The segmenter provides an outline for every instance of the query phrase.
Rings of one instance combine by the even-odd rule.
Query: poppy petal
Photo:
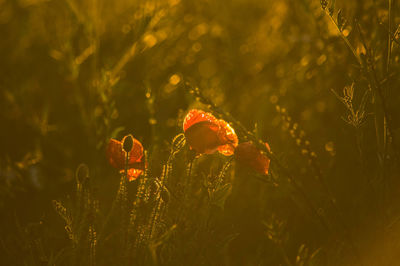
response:
[[[130,152],[129,153],[129,166],[134,163],[136,162],[140,162],[143,156],[143,153],[144,149],[142,145],[137,139],[133,138],[133,146]]]
[[[235,147],[238,145],[238,139],[233,129],[226,121],[215,118],[212,114],[201,110],[194,109],[189,111],[184,120],[183,127],[186,139],[190,147],[198,153],[200,154],[204,153],[211,154],[217,151],[226,156],[233,155]]]
[[[200,122],[204,122],[207,121],[213,124],[218,124],[218,121],[211,113],[205,112],[201,110],[195,109],[193,109],[189,111],[184,120],[183,127],[184,132],[186,132],[188,128]]]
[[[234,154],[235,149],[238,145],[238,138],[234,130],[227,122],[223,120],[218,120],[220,128],[218,136],[222,145],[218,147],[218,151],[222,154],[226,156],[229,156]]]
[[[115,168],[119,169],[123,169],[125,164],[125,153],[122,148],[122,142],[119,141],[114,139],[110,139],[108,146],[107,145],[106,155],[108,159],[110,164]]]
[[[235,157],[238,162],[252,169],[261,174],[268,175],[270,162],[270,159],[265,155],[251,142],[245,142],[238,145],[235,151]],[[269,151],[270,149],[268,143],[264,143]]]
[[[185,134],[186,140],[190,147],[198,153],[202,154],[203,153],[211,154],[215,152],[220,144],[217,132],[219,129],[218,125],[212,123],[207,121],[203,121],[193,125],[186,130]]]
[[[115,168],[120,169],[125,169],[126,152],[123,149],[123,142],[129,135],[124,137],[122,141],[119,141],[111,138],[107,147],[106,154],[110,164]],[[136,163],[141,162],[143,155],[143,147],[141,143],[136,139],[132,137],[133,141],[132,147],[129,153],[128,168],[133,168]]]

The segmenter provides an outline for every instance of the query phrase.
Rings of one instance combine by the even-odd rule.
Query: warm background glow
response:
[[[0,265],[126,265],[124,253],[139,265],[306,265],[398,265],[400,260],[400,76],[400,2],[392,0],[335,1],[305,0],[238,0],[222,1],[200,0],[0,0],[0,216]],[[76,194],[76,168],[83,162],[89,169],[91,194],[98,202],[95,221],[89,228],[98,235],[118,189],[120,174],[107,163],[105,152],[109,139],[131,134],[142,143],[148,157],[149,178],[161,177],[169,156],[172,139],[182,132],[182,122],[189,109],[196,108],[211,111],[208,105],[189,92],[187,84],[198,88],[204,96],[240,122],[264,142],[268,142],[275,156],[296,182],[290,181],[282,169],[271,161],[271,173],[267,178],[235,164],[228,169],[222,167],[230,159],[220,154],[204,155],[193,162],[189,189],[183,190],[190,161],[187,146],[173,159],[170,183],[169,208],[150,240],[133,253],[118,243],[119,216],[113,215],[104,241],[96,243],[96,254],[77,248],[64,228],[66,224],[53,208],[52,199],[60,200],[68,210]],[[138,190],[140,179],[128,184],[129,208]],[[207,184],[220,186],[218,203]],[[233,125],[241,143],[246,136]],[[221,170],[225,171],[222,185],[216,181]],[[142,212],[151,211],[151,207],[143,207]]]

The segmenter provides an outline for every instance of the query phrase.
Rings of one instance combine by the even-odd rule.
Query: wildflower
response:
[[[107,149],[106,153],[109,163],[115,168],[119,169],[121,173],[125,173],[126,156],[129,155],[127,165],[128,170],[127,173],[128,180],[131,181],[137,179],[143,172],[144,167],[142,162],[143,152],[143,147],[141,143],[131,135],[127,135],[120,141],[114,139],[110,139]]]
[[[201,110],[193,109],[186,116],[183,124],[183,128],[187,142],[191,148],[199,154],[211,154],[217,151],[226,156],[233,155],[235,148],[238,144],[238,138],[233,128],[224,120],[215,118],[212,114]]]
[[[270,160],[267,156],[262,153],[252,142],[243,142],[245,143],[240,143],[237,147],[235,151],[235,157],[237,161],[241,164],[250,168],[261,174],[268,175]],[[264,143],[269,151],[270,149],[268,143]]]

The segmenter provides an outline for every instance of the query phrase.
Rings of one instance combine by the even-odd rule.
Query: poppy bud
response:
[[[123,148],[126,153],[128,153],[132,150],[133,144],[133,137],[132,135],[128,135],[124,137],[122,141],[123,144]]]
[[[89,179],[89,169],[86,164],[80,164],[76,170],[76,171],[75,175],[77,183],[81,184],[82,182],[83,184],[86,179]]]

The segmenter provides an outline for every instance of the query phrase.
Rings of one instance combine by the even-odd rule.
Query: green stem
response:
[[[391,18],[392,8],[392,0],[388,0],[388,40],[387,63],[386,70],[388,74],[389,73],[390,67],[391,49],[392,43],[391,33],[392,29],[391,30],[392,24]]]
[[[363,66],[362,61],[359,55],[357,54],[355,49],[349,41],[347,37],[343,34],[343,31],[341,31],[338,25],[334,19],[325,8],[324,11],[327,14],[331,21],[335,26],[339,33],[341,38],[343,39],[347,46],[349,48],[356,59],[358,63],[361,67]]]

